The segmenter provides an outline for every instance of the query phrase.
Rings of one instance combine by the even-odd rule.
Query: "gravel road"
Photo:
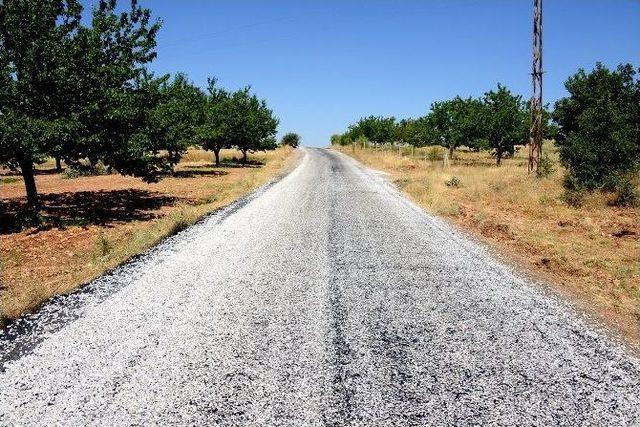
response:
[[[640,425],[640,361],[586,321],[573,308],[505,267],[482,247],[410,203],[379,175],[341,154],[322,149],[307,149],[299,166],[287,176],[225,212],[213,216],[162,244],[155,250],[90,285],[87,291],[54,301],[38,315],[25,319],[0,338],[0,425],[86,426],[179,425],[343,426],[458,425],[623,426]]]

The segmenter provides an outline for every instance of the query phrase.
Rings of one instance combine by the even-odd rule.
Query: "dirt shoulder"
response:
[[[231,150],[222,153],[226,163],[219,167],[212,167],[212,153],[199,150],[190,150],[177,167],[174,176],[168,177],[158,183],[146,184],[139,179],[117,175],[90,176],[70,179],[49,169],[49,165],[43,165],[35,179],[43,201],[46,224],[39,228],[23,228],[13,225],[25,201],[24,186],[19,176],[3,174],[0,195],[3,225],[0,237],[1,275],[0,313],[10,319],[32,310],[51,296],[72,291],[76,288],[156,244],[164,238],[195,222],[207,214],[228,204],[252,191],[295,164],[296,150],[285,147],[271,152],[254,154],[250,167],[242,167],[229,159],[240,156]]]
[[[449,167],[445,168],[436,151],[428,149],[402,152],[365,149],[337,148],[368,166],[389,173],[394,182],[413,200],[428,211],[443,217],[490,246],[503,258],[572,301],[607,324],[633,346],[640,345],[640,209],[609,206],[608,195],[595,194],[588,197],[581,208],[568,207],[561,199],[563,172],[557,162],[553,147],[549,145],[546,149],[556,161],[556,171],[546,179],[527,174],[525,153],[518,153],[499,167],[494,166],[495,161],[486,153],[458,152]],[[456,177],[459,185],[452,184],[452,177]]]

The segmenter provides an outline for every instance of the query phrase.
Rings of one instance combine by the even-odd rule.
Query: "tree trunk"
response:
[[[501,162],[502,156],[503,155],[501,151],[498,151],[496,152],[497,166],[501,166]]]
[[[246,165],[247,163],[247,152],[246,150],[242,150],[243,154],[243,165]]]
[[[56,170],[58,172],[62,172],[61,159],[59,156],[55,156],[55,160]]]
[[[37,213],[40,209],[40,204],[35,181],[33,163],[30,161],[25,160],[20,163],[20,167],[22,176],[25,184],[26,193],[27,197],[27,202],[29,210]]]
[[[215,161],[215,166],[220,166],[220,149],[214,149]]]

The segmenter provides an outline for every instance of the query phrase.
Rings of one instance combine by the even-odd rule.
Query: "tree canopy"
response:
[[[92,163],[100,161],[122,173],[139,176],[152,182],[165,167],[155,154],[147,131],[146,118],[153,99],[143,84],[146,64],[155,57],[155,38],[161,23],[152,21],[150,11],[141,7],[133,0],[129,11],[116,13],[116,0],[101,0],[94,10],[90,25],[85,27],[81,22],[82,6],[77,0],[5,0],[0,7],[0,162],[19,168],[24,178],[29,206],[36,211],[39,203],[34,176],[34,165],[47,156],[62,156],[69,165],[88,158]]]
[[[298,147],[300,143],[301,139],[299,135],[295,133],[291,132],[284,135],[281,140],[281,144],[290,146],[294,148]]]
[[[440,102],[436,102],[431,105],[431,110],[427,117],[427,120],[433,130],[437,141],[442,145],[448,148],[451,156],[456,148],[462,145],[473,146],[477,140],[484,136],[484,124],[483,120],[484,108],[483,102],[479,99],[454,97],[454,99]]]
[[[202,122],[204,113],[205,95],[200,89],[190,82],[185,74],[179,73],[174,76],[173,80],[169,80],[169,76],[163,76],[158,87],[158,102],[149,114],[149,134],[156,150],[166,150],[169,162],[173,165],[178,163],[181,156],[193,142],[198,124]]]
[[[564,83],[570,96],[560,99],[556,104],[553,116],[559,125],[558,141],[561,160],[568,169],[570,180],[576,185],[592,189],[603,186],[612,178],[637,170],[640,164],[640,80],[631,64],[621,65],[615,70],[611,71],[598,62],[594,70],[588,73],[581,69]]]
[[[484,128],[483,134],[489,142],[498,165],[500,165],[502,158],[506,155],[513,155],[515,149],[515,145],[527,143],[528,130],[525,125],[528,117],[524,103],[521,96],[512,94],[505,86],[498,84],[497,89],[487,92],[483,99],[486,110],[483,117],[482,124]]]
[[[265,100],[260,100],[256,95],[251,93],[249,86],[231,93],[215,87],[215,79],[209,79],[209,92],[206,103],[203,122],[197,129],[196,134],[203,148],[214,151],[216,158],[216,163],[219,164],[219,153],[221,149],[235,147],[243,153],[243,163],[247,163],[247,154],[251,152],[267,150],[276,148],[275,136],[279,122],[267,105]]]
[[[248,152],[276,148],[275,136],[278,121],[266,104],[246,88],[233,92],[217,88],[214,79],[210,79],[207,93],[197,87],[182,73],[155,78],[146,68],[156,56],[155,48],[160,22],[152,19],[150,10],[139,6],[138,0],[129,0],[129,8],[122,9],[115,0],[100,0],[92,10],[90,19],[82,19],[83,7],[79,0],[4,0],[0,5],[0,163],[21,171],[25,184],[28,206],[34,213],[40,209],[34,173],[35,166],[51,156],[77,169],[102,163],[110,170],[139,177],[148,182],[156,181],[169,172],[189,146],[198,143],[215,153],[217,165],[221,148],[234,147],[242,151],[244,163]]]
[[[360,119],[355,125],[350,126],[349,132],[353,140],[363,136],[368,141],[376,143],[384,143],[392,140],[395,135],[395,117],[369,116]]]

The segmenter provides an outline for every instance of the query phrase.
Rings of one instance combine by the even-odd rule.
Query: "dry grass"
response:
[[[545,144],[545,151],[555,163],[556,172],[547,178],[538,178],[527,174],[525,153],[518,153],[499,167],[495,167],[495,160],[485,153],[458,152],[448,168],[444,169],[442,160],[428,160],[442,157],[435,149],[407,151],[401,155],[396,151],[355,150],[351,147],[337,148],[369,166],[390,173],[397,184],[416,202],[430,212],[443,216],[490,244],[507,258],[515,262],[582,306],[595,313],[633,343],[640,343],[640,210],[636,208],[619,208],[608,205],[611,196],[597,193],[587,197],[583,206],[577,210],[562,202],[562,169],[557,163],[557,156],[551,144]],[[455,176],[461,185],[445,185]]]
[[[293,161],[293,150],[287,147],[270,152],[253,154],[250,159],[265,164],[261,166],[243,167],[228,165],[217,168],[211,167],[213,153],[191,149],[176,169],[178,176],[166,178],[155,184],[146,184],[136,178],[113,175],[64,179],[61,174],[50,173],[51,163],[41,165],[42,174],[36,177],[39,191],[45,201],[45,213],[49,225],[38,229],[30,228],[8,232],[4,229],[0,241],[1,269],[3,289],[0,295],[0,308],[6,317],[13,318],[33,309],[52,295],[69,292],[157,243],[164,238],[195,222],[208,213],[228,204],[266,182]],[[0,199],[4,211],[11,210],[25,201],[22,179],[8,180],[4,177]],[[239,152],[228,150],[221,153],[224,159],[241,156]]]

